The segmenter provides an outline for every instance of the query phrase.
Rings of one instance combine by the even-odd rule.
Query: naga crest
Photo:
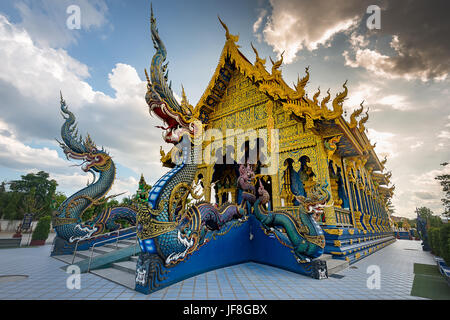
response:
[[[112,159],[104,149],[99,150],[89,135],[89,133],[85,139],[80,135],[78,134],[76,119],[74,115],[68,108],[61,94],[61,107],[62,115],[65,120],[65,122],[61,128],[61,135],[63,142],[58,141],[65,154],[68,159],[82,160],[83,162],[80,166],[84,172],[92,172],[90,173],[105,171],[111,166]]]
[[[314,220],[318,220],[319,217],[323,212],[324,207],[331,197],[327,189],[328,183],[324,185],[320,186],[317,184],[313,187],[311,191],[306,198],[302,196],[294,196],[300,203],[308,214],[313,214]]]
[[[166,60],[167,54],[166,48],[159,35],[156,25],[156,20],[153,15],[153,9],[151,9],[151,31],[152,39],[156,52],[152,59],[150,77],[146,70],[147,82],[147,86],[146,101],[148,105],[150,114],[155,115],[165,122],[166,127],[157,127],[164,130],[163,137],[166,142],[175,144],[179,142],[184,134],[189,133],[191,137],[195,135],[201,127],[197,118],[193,107],[187,103],[186,99],[180,104],[175,98],[170,84],[167,83],[168,79],[168,63],[164,64]],[[184,89],[183,90],[183,98],[185,98]]]

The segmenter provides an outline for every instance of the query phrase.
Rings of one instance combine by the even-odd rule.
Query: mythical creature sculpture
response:
[[[116,230],[121,226],[115,222],[119,219],[126,220],[134,225],[136,221],[136,216],[137,208],[130,206],[122,206],[113,208],[109,208],[100,215],[88,221],[83,221],[83,213],[89,208],[93,206],[105,203],[110,197],[106,197],[114,181],[116,172],[114,163],[110,155],[103,148],[99,150],[89,135],[84,139],[78,135],[78,130],[76,130],[76,119],[73,113],[69,110],[61,94],[61,110],[65,121],[61,129],[61,135],[63,142],[59,142],[67,158],[67,159],[82,160],[81,168],[85,172],[93,173],[94,180],[86,187],[72,195],[63,202],[58,209],[53,224],[58,237],[70,243],[80,240],[84,240],[107,230],[111,231]],[[100,175],[96,181],[96,174]]]
[[[195,199],[200,199],[199,195],[194,194],[192,186],[196,173],[200,150],[199,145],[200,141],[196,136],[202,129],[202,124],[194,115],[194,111],[188,106],[183,109],[173,96],[171,88],[167,84],[166,61],[166,52],[165,47],[158,34],[152,10],[151,21],[151,33],[156,52],[152,60],[151,69],[151,82],[148,77],[148,90],[146,98],[150,113],[155,115],[166,123],[168,127],[159,127],[164,130],[163,138],[166,142],[174,144],[176,149],[180,151],[180,155],[177,165],[160,179],[149,192],[148,210],[141,211],[138,216],[138,232],[140,243],[144,253],[157,255],[166,265],[176,264],[196,249],[198,245],[203,244],[206,233],[210,230],[217,230],[230,220],[244,216],[246,211],[235,205],[225,205],[218,209],[209,203],[200,203],[186,210],[185,200],[190,195]]]
[[[322,230],[313,217],[322,213],[323,207],[330,197],[326,191],[326,187],[322,190],[316,190],[311,198],[307,198],[300,196],[297,197],[301,204],[299,207],[300,211],[297,218],[290,214],[282,211],[276,212],[267,211],[264,206],[269,200],[269,195],[260,182],[258,193],[259,197],[254,204],[253,209],[253,213],[268,233],[272,232],[277,234],[277,237],[282,241],[289,244],[293,251],[299,262],[309,262],[313,259],[321,256],[324,250],[325,244],[325,238]]]
[[[305,262],[315,258],[322,254],[325,241],[320,229],[307,212],[311,208],[307,207],[298,221],[283,212],[265,212],[263,206],[268,198],[262,190],[258,201],[255,193],[254,174],[250,165],[240,165],[240,177],[236,180],[242,196],[239,204],[226,203],[219,208],[203,201],[187,206],[187,200],[189,196],[196,200],[200,200],[202,195],[195,194],[193,184],[196,175],[201,149],[203,124],[200,120],[199,112],[187,104],[182,108],[174,97],[171,87],[168,83],[165,47],[159,36],[152,10],[151,15],[151,34],[156,51],[151,63],[151,77],[147,76],[147,89],[146,100],[151,115],[155,115],[165,123],[163,138],[168,143],[175,144],[171,152],[178,155],[175,160],[175,167],[159,179],[149,192],[147,205],[141,207],[137,217],[137,228],[139,241],[142,251],[137,263],[136,276],[136,289],[146,293],[154,291],[165,281],[165,285],[171,282],[165,276],[172,267],[176,275],[178,269],[187,265],[182,263],[218,234],[225,234],[234,226],[242,226],[253,212],[266,228],[283,227],[288,236],[280,235],[293,245],[295,255],[299,261]],[[309,205],[313,207],[317,204],[326,201],[324,197]],[[196,271],[189,270],[184,274],[191,274]]]

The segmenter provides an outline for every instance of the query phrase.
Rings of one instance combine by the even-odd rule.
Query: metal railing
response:
[[[129,233],[124,235],[118,236],[118,237],[105,240],[95,243],[91,248],[91,252],[90,256],[89,261],[87,272],[89,273],[92,260],[94,249],[96,245],[110,241],[112,239],[116,239],[116,250],[118,247],[118,241],[121,237],[122,238],[132,235],[135,235],[136,237],[135,243],[134,246],[134,255],[136,255],[137,237],[137,232],[132,232],[134,233]],[[124,230],[123,228],[122,230]]]
[[[129,230],[134,229],[137,227],[135,226],[117,230],[111,232],[90,237],[86,239],[81,240],[81,239],[77,241],[73,255],[72,262],[73,265],[76,255],[79,243],[83,241],[89,241],[96,238],[101,237],[107,236],[116,233],[119,237],[120,232],[126,231]],[[107,240],[101,242],[103,242],[110,241],[116,238],[110,238]],[[126,236],[130,235],[132,233],[127,233]],[[133,233],[136,234],[136,233],[137,232]]]

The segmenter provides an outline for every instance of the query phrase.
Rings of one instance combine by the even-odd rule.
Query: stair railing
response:
[[[135,227],[137,226],[133,226],[131,227],[130,227],[113,231],[108,233],[96,235],[88,238],[86,239],[81,239],[77,241],[73,255],[72,262],[71,264],[74,264],[74,262],[76,255],[78,247],[80,241],[86,241],[91,240],[96,238],[110,235],[116,233],[118,236],[120,233],[121,232],[129,230],[137,228]],[[109,241],[115,238],[111,238],[106,241]],[[130,233],[128,233],[125,235],[130,235]],[[117,247],[117,240],[116,242],[116,249]]]
[[[91,252],[89,260],[88,268],[87,272],[91,271],[90,270],[91,263],[93,256],[94,249],[96,245],[110,241],[112,239],[116,239],[116,250],[118,247],[118,240],[121,238],[127,237],[131,235],[136,235],[137,237],[137,233],[135,232],[131,233],[127,233],[129,234],[119,236],[115,238],[112,238],[95,243],[91,248]],[[136,250],[136,248],[133,249]],[[123,228],[122,230],[124,230]]]

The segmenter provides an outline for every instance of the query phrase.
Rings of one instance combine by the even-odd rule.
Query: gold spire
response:
[[[188,100],[187,99],[186,93],[185,92],[183,84],[182,87],[182,96],[181,107],[186,114],[192,115],[193,111],[193,107],[190,105]]]
[[[182,104],[188,104],[188,102],[184,88],[183,84],[182,86],[181,84],[182,88]]]

